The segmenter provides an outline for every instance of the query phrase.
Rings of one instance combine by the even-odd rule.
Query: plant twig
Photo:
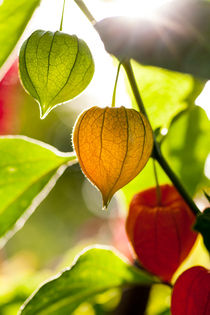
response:
[[[139,91],[135,78],[130,61],[128,60],[123,62],[123,66],[126,72],[130,85],[132,89],[132,91],[134,95],[138,106],[140,111],[147,117],[147,115],[142,99],[140,94]]]
[[[65,0],[63,2],[63,6],[61,19],[60,26],[59,30],[62,31],[63,27],[63,22],[64,14],[65,4]]]
[[[121,63],[120,61],[118,65],[117,72],[115,82],[114,87],[112,99],[112,107],[116,107],[115,106],[116,92],[117,84],[119,76],[120,69],[121,65]]]
[[[93,26],[96,22],[96,20],[95,19],[85,4],[82,0],[74,0],[75,2],[81,10],[91,23]]]
[[[156,185],[156,191],[157,205],[161,205],[161,192],[159,183],[158,178],[156,166],[156,161],[153,157],[152,161],[153,159],[153,166],[155,179]]]
[[[153,156],[158,162],[171,181],[174,185],[180,194],[186,202],[190,208],[192,212],[196,215],[198,215],[201,213],[199,209],[194,202],[187,192],[178,178],[171,168],[168,163],[165,159],[161,152],[160,148],[157,142],[155,140],[154,145],[153,152]]]
[[[186,202],[190,208],[192,212],[196,215],[200,214],[200,211],[192,199],[188,194],[187,192],[180,181],[167,162],[163,156],[161,152],[160,147],[156,140],[154,135],[154,145],[153,152],[152,156],[156,159],[162,168],[174,185],[180,194]],[[146,117],[148,118],[143,102],[141,98],[140,94],[135,78],[130,61],[127,61],[123,63],[124,67],[131,87],[140,111],[145,114]]]

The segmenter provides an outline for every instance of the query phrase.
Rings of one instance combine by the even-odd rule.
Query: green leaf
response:
[[[172,288],[163,284],[157,284],[153,285],[150,291],[150,295],[149,297],[147,306],[145,314],[150,315],[167,315],[171,313],[169,312],[168,314],[168,312],[170,308],[170,302],[171,298]]]
[[[205,162],[209,152],[210,142],[209,133],[210,135],[210,126],[209,121],[205,112],[203,109],[197,106],[192,106],[185,112],[176,118],[170,128],[167,136],[162,145],[162,150],[164,155],[172,168],[179,177],[190,194],[194,195],[199,189],[204,188],[208,181],[204,174],[204,170]]]
[[[210,78],[210,65],[209,67],[210,51],[209,39],[210,33],[210,4],[206,1],[197,1],[193,0],[183,1],[168,1],[160,7],[154,18],[142,18],[131,20],[124,17],[110,17],[96,23],[95,27],[99,34],[104,44],[107,51],[120,59],[128,59],[132,58],[144,65],[150,65],[185,73],[189,73],[197,77],[208,79]]]
[[[144,104],[154,130],[159,127],[164,128],[168,128],[173,118],[181,111],[185,109],[194,102],[197,97],[201,92],[205,83],[198,80],[194,80],[192,76],[178,73],[154,67],[142,66],[135,62],[132,62],[132,64],[137,83],[139,83],[139,88]],[[133,107],[137,108],[136,102],[128,82],[128,89],[132,102]]]
[[[26,301],[22,308],[21,315],[31,315],[35,314],[44,315],[59,315],[70,314],[82,303],[86,301],[95,295],[110,289],[119,287],[121,288],[139,284],[146,284],[150,285],[156,281],[154,277],[145,272],[140,270],[135,267],[128,264],[117,256],[114,252],[109,249],[93,248],[82,253],[70,269],[65,271],[54,279],[46,283]]]
[[[2,66],[12,51],[25,28],[33,13],[35,9],[39,4],[41,0],[4,0],[0,7],[0,48],[1,46],[0,55],[0,68]]]
[[[204,243],[209,252],[210,252],[210,208],[206,208],[203,213],[200,214],[197,218],[197,220],[194,226],[194,229],[201,233],[203,237]]]
[[[48,113],[56,106],[75,97],[83,91],[91,81],[94,71],[94,62],[90,51],[86,43],[75,35],[71,35],[59,32],[46,32],[41,30],[37,30],[24,42],[21,48],[19,60],[20,64],[20,74],[23,85],[28,92],[30,94],[38,101],[40,108],[41,118],[45,118]]]
[[[72,161],[76,159],[71,153],[67,154],[62,153],[50,146],[40,142],[24,137],[17,136],[11,137],[0,137],[0,214],[0,237],[3,237],[9,230],[14,229],[3,238],[2,243],[3,243],[18,229],[22,226],[25,221],[33,211],[46,196],[52,188],[67,166]]]

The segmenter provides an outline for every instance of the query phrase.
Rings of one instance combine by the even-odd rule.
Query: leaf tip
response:
[[[42,107],[40,103],[40,117],[41,120],[45,119],[47,115],[48,115],[51,110],[51,108],[48,108],[44,106],[43,105]]]

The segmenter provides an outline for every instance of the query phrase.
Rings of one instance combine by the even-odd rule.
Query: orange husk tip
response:
[[[101,192],[103,200],[103,209],[106,209],[113,195],[117,191],[133,179],[143,168],[147,162],[151,154],[153,146],[153,136],[151,127],[145,116],[133,109],[128,109],[124,107],[117,108],[109,107],[103,108],[93,107],[81,113],[75,124],[73,132],[73,140],[74,148],[78,158],[82,171],[86,176]]]
[[[150,188],[135,195],[130,204],[128,216],[126,222],[126,231],[135,253],[138,259],[145,269],[154,274],[160,277],[163,281],[170,282],[174,273],[188,255],[197,237],[197,233],[191,229],[195,222],[196,218],[186,203],[175,188],[170,185],[160,185],[161,199],[161,203],[158,202],[157,189],[156,187]]]

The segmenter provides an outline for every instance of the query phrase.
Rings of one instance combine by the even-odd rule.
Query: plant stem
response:
[[[191,210],[195,215],[199,215],[201,213],[200,211],[192,199],[187,192],[178,178],[171,168],[168,163],[165,159],[161,152],[160,148],[157,142],[155,140],[153,151],[153,155],[167,175],[178,191],[183,198],[186,202],[187,203]]]
[[[121,65],[121,63],[120,61],[118,65],[117,72],[115,82],[114,87],[112,99],[112,107],[116,107],[115,106],[116,92],[117,84],[119,76],[120,69]]]
[[[167,162],[163,156],[161,152],[160,147],[156,140],[155,135],[154,137],[154,145],[153,152],[152,156],[156,159],[162,168],[174,185],[180,194],[186,202],[190,208],[192,212],[196,215],[200,214],[200,211],[181,183],[180,181]],[[135,78],[131,64],[129,60],[125,61],[122,62],[122,63],[126,72],[130,85],[140,111],[141,112],[148,118],[137,84]],[[74,0],[84,14],[92,24],[95,24],[96,22],[95,18],[92,15],[84,3],[83,0]]]
[[[62,31],[63,27],[63,22],[64,14],[65,4],[65,0],[63,2],[63,6],[61,19],[60,26],[59,30]]]
[[[161,192],[159,183],[158,178],[156,166],[155,162],[156,164],[155,158],[151,159],[153,160],[153,166],[155,179],[156,185],[156,191],[157,201],[157,205],[161,205]]]
[[[135,78],[131,64],[129,60],[125,61],[124,60],[123,65],[125,70],[131,87],[136,100],[138,106],[140,111],[141,112],[148,118],[146,111],[144,107],[144,105],[141,97],[139,91]]]
[[[154,135],[154,145],[153,152],[152,156],[156,159],[162,168],[174,185],[180,194],[186,202],[190,208],[192,212],[196,215],[200,214],[200,211],[181,183],[180,181],[167,162],[163,156],[161,152],[160,147],[156,140]],[[130,61],[127,61],[123,63],[124,67],[131,87],[140,111],[148,118],[143,102],[141,98],[140,94],[135,78]]]
[[[87,18],[91,23],[93,26],[96,22],[96,20],[95,19],[85,4],[82,0],[74,0],[75,2]]]

